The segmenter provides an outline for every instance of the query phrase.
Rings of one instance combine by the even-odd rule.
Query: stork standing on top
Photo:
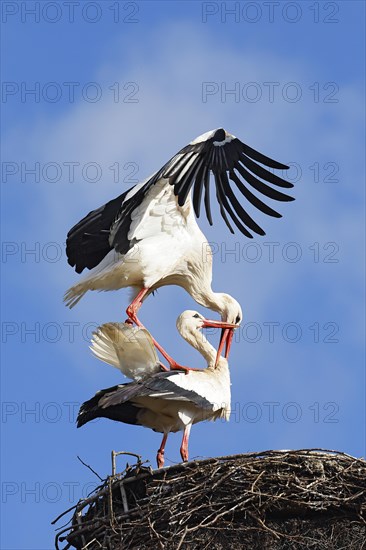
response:
[[[163,437],[157,456],[158,467],[164,466],[164,453],[168,434],[172,432],[184,431],[180,451],[183,462],[188,460],[188,441],[192,425],[203,420],[229,419],[231,395],[230,388],[230,377],[227,359],[221,356],[216,361],[216,349],[202,336],[201,328],[219,326],[231,332],[239,325],[207,320],[197,312],[188,310],[182,313],[177,320],[177,328],[184,339],[204,356],[207,362],[207,369],[190,370],[188,375],[176,371],[162,372],[150,335],[146,329],[134,331],[135,339],[131,339],[131,333],[123,324],[111,323],[101,326],[93,338],[92,350],[97,357],[119,369],[125,374],[136,380],[99,391],[93,398],[81,405],[77,420],[78,428],[95,418],[107,418],[129,424],[141,425],[162,433]]]
[[[210,249],[206,238],[199,228],[194,213],[199,218],[203,190],[206,215],[211,226],[213,222],[210,204],[210,172],[214,177],[215,191],[221,214],[230,231],[234,233],[232,223],[248,238],[253,238],[252,232],[261,235],[266,234],[240,203],[231,187],[236,187],[248,202],[263,213],[273,217],[282,216],[262,201],[251,189],[271,199],[279,201],[290,201],[294,199],[274,187],[289,188],[294,186],[263,167],[285,170],[289,167],[267,157],[243,143],[233,135],[221,128],[203,134],[182,149],[152,176],[86,216],[70,230],[67,236],[66,251],[69,263],[79,274],[87,267],[91,272],[66,292],[64,300],[69,307],[73,307],[88,290],[114,290],[125,287],[133,287],[136,291],[134,299],[127,308],[127,316],[139,326],[143,326],[136,315],[144,299],[155,290],[166,285],[177,285],[183,287],[197,303],[220,314],[222,320],[231,323],[240,323],[242,319],[241,308],[237,301],[228,294],[212,291],[212,257],[206,253]],[[154,339],[156,346],[169,363],[171,368],[181,368]],[[233,335],[227,329],[223,334],[220,346]]]

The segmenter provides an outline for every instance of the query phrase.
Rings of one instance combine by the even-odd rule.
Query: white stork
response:
[[[210,171],[214,177],[216,195],[222,216],[233,234],[232,222],[246,237],[253,238],[251,231],[260,235],[265,234],[239,202],[230,184],[235,186],[249,203],[265,214],[275,217],[282,216],[259,199],[250,189],[277,201],[290,201],[294,199],[267,184],[290,189],[293,185],[264,168],[261,164],[270,168],[286,170],[287,166],[267,157],[243,143],[239,139],[220,128],[201,135],[181,150],[152,176],[86,216],[70,230],[67,236],[66,251],[69,263],[79,274],[87,267],[91,272],[66,292],[64,300],[71,309],[88,290],[114,290],[124,287],[132,287],[137,291],[127,310],[127,316],[140,327],[137,313],[144,299],[155,290],[166,285],[177,285],[183,287],[200,305],[218,312],[223,320],[232,323],[240,323],[242,316],[240,305],[229,294],[212,292],[212,258],[207,256],[208,242],[197,224],[194,214],[199,218],[202,195],[205,189],[204,202],[208,222],[213,225],[210,204]],[[172,368],[180,368],[154,339],[156,346],[167,360]],[[192,188],[193,199],[189,196]]]
[[[107,418],[129,424],[140,425],[164,434],[157,456],[157,463],[159,468],[164,466],[164,452],[168,434],[172,432],[183,431],[183,437],[180,451],[183,462],[188,460],[188,440],[192,425],[203,420],[229,419],[231,394],[230,389],[230,378],[227,358],[221,357],[216,362],[216,350],[204,337],[201,332],[202,327],[220,326],[232,332],[239,325],[209,321],[195,311],[184,311],[177,320],[177,328],[184,339],[204,356],[207,362],[207,368],[202,370],[190,370],[188,374],[176,371],[149,373],[134,369],[134,357],[126,352],[126,348],[120,347],[110,339],[105,339],[101,348],[97,342],[95,351],[119,368],[124,364],[122,371],[139,380],[99,391],[93,398],[81,405],[77,420],[77,428],[96,418]],[[142,339],[134,346],[145,346],[147,365],[154,365],[154,351],[151,339]],[[132,364],[126,365],[127,356],[132,359]],[[116,349],[120,352],[116,356]]]

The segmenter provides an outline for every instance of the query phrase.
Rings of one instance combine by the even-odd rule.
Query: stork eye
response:
[[[240,323],[241,319],[240,315],[239,314],[236,318],[235,323],[236,324]]]
[[[193,314],[193,318],[200,318],[200,316],[197,312],[194,316]]]

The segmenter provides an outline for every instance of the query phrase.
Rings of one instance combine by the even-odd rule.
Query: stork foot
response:
[[[137,310],[140,308],[129,306],[128,307],[126,310],[126,314],[127,314],[129,319],[133,321],[134,321],[137,313]]]
[[[191,424],[189,424],[185,427],[181,445],[180,450],[181,457],[183,462],[187,462],[189,458],[188,445],[189,436],[191,428]]]
[[[159,362],[159,363],[161,370],[166,372],[170,370],[161,362]]]
[[[188,450],[189,449],[181,449],[181,453],[182,461],[184,462],[188,462],[189,457]]]
[[[142,302],[146,294],[148,293],[149,289],[147,288],[142,288],[138,293],[134,300],[129,305],[126,310],[126,313],[129,319],[134,323],[143,328],[141,323],[140,322],[137,318],[137,313],[140,308],[142,304]]]
[[[179,364],[174,361],[175,362],[169,362],[170,369],[173,370],[183,371],[185,374],[189,374],[189,371],[197,371],[202,369],[197,369],[184,366]]]
[[[131,308],[127,308],[126,313],[128,316],[128,317],[125,322],[131,324],[131,325],[136,324],[137,326],[141,326],[141,322],[138,319],[135,311]]]

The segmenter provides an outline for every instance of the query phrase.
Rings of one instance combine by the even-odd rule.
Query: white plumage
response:
[[[196,311],[186,311],[177,319],[177,328],[184,339],[204,356],[207,362],[207,368],[202,370],[191,370],[187,373],[175,371],[171,372],[149,373],[141,370],[141,362],[135,363],[130,350],[125,346],[127,333],[122,329],[122,340],[116,340],[106,335],[102,325],[98,332],[97,341],[93,340],[94,353],[103,360],[119,368],[137,381],[102,390],[91,399],[82,405],[78,417],[78,428],[94,418],[103,417],[127,423],[141,425],[163,433],[163,439],[157,455],[158,466],[163,467],[165,443],[170,432],[184,431],[180,454],[183,460],[188,460],[188,439],[192,425],[203,420],[229,419],[230,411],[230,378],[227,358],[221,357],[216,361],[216,351],[202,334],[201,328],[211,326],[224,328],[232,332],[237,325],[207,320]],[[154,351],[152,342],[143,336],[142,341],[135,340],[134,348],[143,350],[150,359]],[[127,366],[127,356],[131,362]],[[139,372],[134,372],[136,364]],[[152,363],[146,369],[151,370]]]
[[[69,263],[80,273],[85,268],[91,269],[90,273],[66,292],[65,303],[72,308],[88,290],[114,290],[125,287],[133,287],[137,294],[127,309],[127,316],[141,328],[137,313],[144,299],[155,290],[166,285],[178,285],[185,289],[197,303],[219,313],[223,321],[238,323],[242,320],[241,308],[237,301],[228,294],[215,292],[211,289],[212,277],[212,260],[210,246],[197,224],[194,213],[199,217],[203,193],[207,218],[212,225],[210,202],[210,173],[214,176],[216,195],[224,221],[233,233],[232,222],[247,237],[252,238],[252,232],[264,235],[263,231],[242,206],[232,190],[231,185],[240,191],[246,201],[265,214],[276,217],[281,216],[261,200],[250,188],[265,196],[278,201],[288,201],[293,199],[264,182],[280,187],[291,188],[291,184],[266,169],[262,165],[283,170],[289,167],[269,158],[241,142],[238,138],[220,128],[203,134],[181,150],[150,178],[90,213],[70,230],[67,237],[67,254]],[[153,340],[172,368],[180,367],[158,343]]]
[[[95,356],[102,361],[118,369],[128,378],[138,381],[143,379],[155,373],[163,371],[155,349],[151,335],[146,329],[133,326],[127,323],[106,323],[98,328],[93,334],[90,349]]]

